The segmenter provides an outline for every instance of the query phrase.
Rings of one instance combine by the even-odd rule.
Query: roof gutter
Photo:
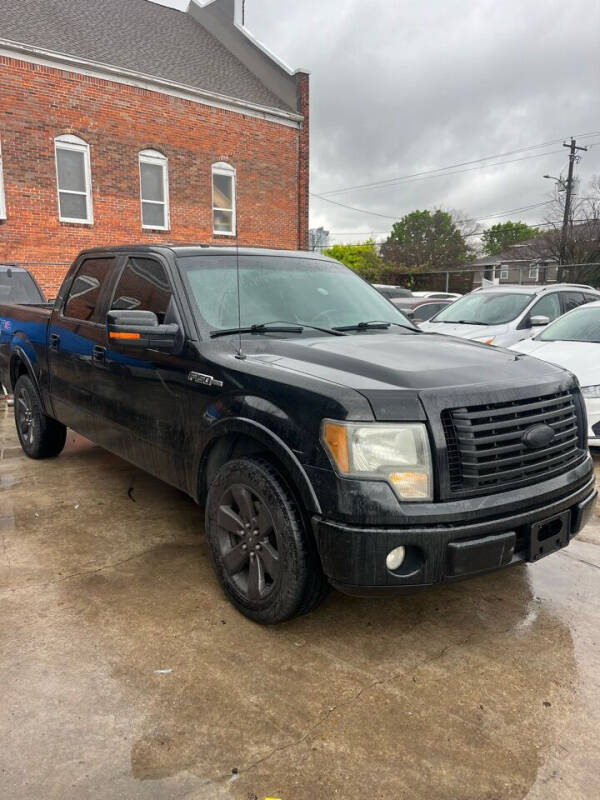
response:
[[[260,105],[146,74],[89,60],[79,57],[44,49],[5,39],[0,36],[0,55],[7,57],[16,57],[29,62],[108,80],[133,86],[252,116],[296,128],[300,126],[303,120],[302,115],[284,110]]]

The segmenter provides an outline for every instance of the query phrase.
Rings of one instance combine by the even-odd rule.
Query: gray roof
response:
[[[259,105],[295,112],[273,93],[235,56],[191,15],[142,0],[0,0],[1,13],[0,38],[136,72]]]

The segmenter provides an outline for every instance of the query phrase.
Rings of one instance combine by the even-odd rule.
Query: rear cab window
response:
[[[20,270],[9,268],[0,271],[0,302],[5,303],[11,303],[32,304],[43,303],[44,299],[32,276],[27,272]]]
[[[97,323],[103,321],[100,317],[100,301],[103,290],[112,273],[115,260],[112,256],[103,258],[89,258],[84,260],[79,267],[64,306],[63,316],[71,319]]]

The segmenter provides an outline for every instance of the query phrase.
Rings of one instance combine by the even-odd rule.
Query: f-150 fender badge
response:
[[[188,373],[188,382],[201,385],[214,387],[219,388],[223,387],[223,382],[215,379],[211,376],[202,374],[197,372],[192,371]]]

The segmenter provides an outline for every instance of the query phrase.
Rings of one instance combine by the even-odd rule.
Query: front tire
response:
[[[242,458],[226,463],[220,470],[209,488],[206,509],[206,530],[215,571],[226,594],[235,607],[248,618],[263,624],[278,624],[313,609],[322,601],[328,587],[312,542],[306,533],[301,514],[281,475],[270,463],[261,459]]]
[[[21,375],[17,381],[14,392],[14,409],[17,434],[23,451],[31,459],[44,459],[58,456],[65,446],[67,430],[65,426],[44,414],[39,396],[32,380],[26,375]]]

